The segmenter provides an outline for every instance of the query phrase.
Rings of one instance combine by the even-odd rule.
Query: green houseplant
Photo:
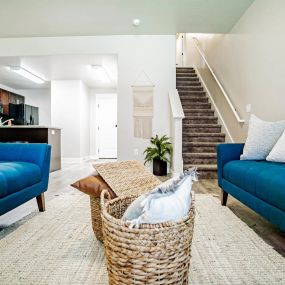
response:
[[[170,163],[173,148],[171,142],[170,143],[170,138],[165,135],[160,138],[159,138],[157,134],[156,136],[151,138],[150,142],[152,146],[146,148],[144,152],[145,156],[145,164],[149,162],[153,162],[153,174],[155,175],[162,176],[167,174],[167,163]]]

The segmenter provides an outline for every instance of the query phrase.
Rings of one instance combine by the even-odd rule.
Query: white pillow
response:
[[[285,121],[271,122],[267,122],[260,119],[253,115],[252,114],[249,123],[248,135],[243,152],[241,156],[241,160],[265,160],[268,155],[285,129]]]
[[[179,220],[185,216],[189,212],[191,205],[191,192],[193,181],[197,181],[197,175],[196,168],[184,172],[180,177],[167,182],[160,185],[150,192],[142,195],[132,202],[125,212],[122,218],[125,221],[129,222],[131,228],[135,227],[139,229],[139,225],[144,223],[153,224]]]
[[[285,130],[282,135],[277,142],[269,154],[266,159],[268,161],[274,162],[278,162],[285,163]]]

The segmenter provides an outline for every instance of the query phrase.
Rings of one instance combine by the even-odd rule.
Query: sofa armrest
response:
[[[217,156],[218,176],[218,183],[220,187],[222,186],[223,170],[224,165],[229,162],[235,160],[240,160],[240,156],[243,152],[244,144],[238,143],[229,143],[227,144],[221,144],[217,145]]]
[[[43,158],[40,164],[41,164],[42,176],[42,181],[47,189],[48,188],[48,184],[50,171],[51,151],[51,145],[47,144],[45,144],[45,149]]]

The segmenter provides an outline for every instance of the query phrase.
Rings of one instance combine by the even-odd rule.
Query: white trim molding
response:
[[[75,157],[77,158],[67,157],[62,157],[62,163],[67,164],[77,163],[81,163],[85,162],[89,160],[98,160],[99,158],[98,156],[90,155],[91,156],[79,157],[81,158]]]

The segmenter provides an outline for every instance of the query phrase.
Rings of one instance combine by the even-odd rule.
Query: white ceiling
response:
[[[24,0],[13,0],[5,1],[1,1],[0,16],[0,37],[22,37],[45,36],[81,36],[121,34],[174,34],[178,32],[207,33],[224,33],[229,31],[254,0]],[[131,24],[134,18],[141,18],[141,26],[136,28]]]
[[[49,88],[51,80],[81,80],[90,88],[97,88],[99,89],[104,88],[112,89],[117,87],[117,55],[58,55],[56,56],[42,56],[20,57],[0,57],[0,83],[15,89],[24,89],[45,88]],[[39,76],[45,78],[47,82],[44,84],[37,84],[21,76],[14,72],[9,70],[8,66],[20,66],[25,67]],[[111,83],[103,83],[96,78],[90,65],[101,65],[105,68],[111,80]]]

